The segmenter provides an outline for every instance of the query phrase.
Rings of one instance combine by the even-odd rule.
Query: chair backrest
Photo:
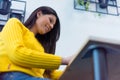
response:
[[[0,0],[0,14],[5,15],[9,13],[10,11],[11,1],[7,0]]]

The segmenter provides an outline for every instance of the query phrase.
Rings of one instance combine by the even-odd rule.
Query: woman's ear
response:
[[[42,16],[42,12],[40,10],[37,14],[37,18],[41,17]]]

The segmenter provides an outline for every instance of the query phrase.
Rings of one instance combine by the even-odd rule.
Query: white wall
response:
[[[73,0],[26,0],[27,2],[27,7],[26,18],[28,18],[28,17],[33,10],[40,6],[49,6],[55,9],[57,12],[60,18],[61,24],[61,36],[59,41],[58,42],[57,47],[56,54],[62,56],[68,56],[73,54],[77,52],[79,48],[88,37],[92,35],[93,36],[95,36],[107,38],[120,40],[120,16],[116,16],[104,15],[98,16],[98,14],[89,12],[81,11],[74,10],[73,5]],[[62,67],[61,69],[63,69]]]

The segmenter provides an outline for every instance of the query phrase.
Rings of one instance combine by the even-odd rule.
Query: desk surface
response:
[[[59,80],[94,80],[93,64],[92,53],[91,55],[91,50],[95,48],[102,48],[106,50],[107,58],[106,56],[107,60],[108,76],[108,80],[119,80],[120,78],[120,60],[119,62],[120,58],[120,41],[107,39],[99,38],[95,37],[91,37],[83,44],[82,48],[81,46],[76,56],[74,57],[66,68],[64,72],[60,78]]]

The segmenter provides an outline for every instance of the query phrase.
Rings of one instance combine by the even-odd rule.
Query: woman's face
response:
[[[48,33],[49,32],[53,29],[56,22],[56,17],[54,15],[50,14],[45,14],[45,15],[40,12],[38,12],[37,17],[37,19],[35,25],[36,28],[38,33],[43,35],[44,34]]]

